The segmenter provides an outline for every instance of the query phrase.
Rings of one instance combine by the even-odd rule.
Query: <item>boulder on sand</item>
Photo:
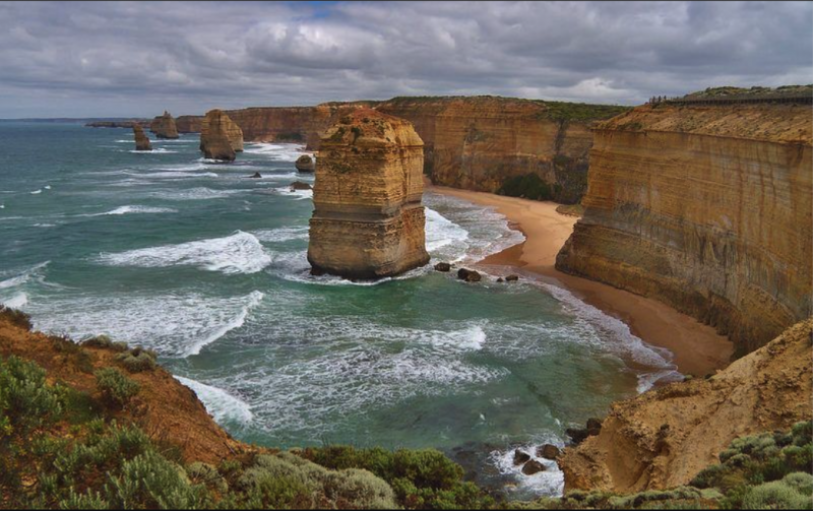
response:
[[[481,281],[481,275],[477,271],[465,269],[466,268],[461,268],[458,272],[458,279],[464,280],[467,282],[477,282]]]
[[[291,184],[291,191],[302,190],[312,190],[312,188],[310,184],[298,181],[297,181]]]
[[[441,272],[450,272],[451,270],[451,266],[449,263],[443,262],[438,262],[434,267],[435,270]]]

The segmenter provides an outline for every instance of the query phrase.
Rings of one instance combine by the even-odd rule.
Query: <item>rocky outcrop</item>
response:
[[[187,115],[185,116],[180,116],[175,120],[177,129],[179,133],[199,133],[201,132],[204,116],[193,116]]]
[[[424,171],[437,185],[494,193],[499,192],[505,187],[508,195],[515,195],[506,184],[533,176],[540,181],[541,193],[529,197],[550,199],[565,203],[577,203],[585,193],[589,151],[592,144],[592,135],[589,128],[593,121],[610,117],[624,111],[624,107],[549,102],[485,96],[476,97],[420,98],[396,98],[378,105],[379,111],[409,120],[426,144],[426,159]]]
[[[133,129],[136,147],[136,151],[151,151],[152,149],[150,140],[145,133],[143,129],[139,124],[133,125]]]
[[[421,171],[423,163],[423,142],[407,121],[362,108],[349,114],[328,130],[322,139],[314,189],[314,213],[310,223],[310,241],[308,255],[314,274],[328,273],[352,279],[374,279],[396,275],[429,262],[425,247],[425,213],[422,205],[423,181]]]
[[[208,112],[201,126],[200,149],[204,153],[206,158],[229,161],[233,161],[236,157],[236,152],[243,151],[243,139],[241,129],[221,110],[214,109]]]
[[[688,484],[701,470],[718,461],[718,455],[737,437],[778,430],[788,430],[795,422],[812,419],[813,379],[810,363],[813,352],[813,320],[809,319],[792,327],[768,345],[736,362],[710,379],[673,384],[614,405],[598,434],[587,439],[579,447],[566,450],[559,463],[564,472],[566,492],[579,489],[623,493],[672,488]]]
[[[811,315],[813,238],[813,157],[811,150],[813,134],[809,105],[771,104],[678,107],[663,104],[640,107],[628,114],[614,118],[596,129],[584,215],[558,257],[556,267],[561,271],[594,279],[641,295],[653,297],[714,326],[735,341],[740,356],[763,345],[791,325]]]
[[[100,128],[121,128],[132,129],[134,125],[139,125],[143,128],[148,128],[151,122],[150,120],[140,119],[130,119],[132,120],[110,121],[92,121],[85,124],[85,127]]]
[[[150,125],[150,131],[155,134],[158,139],[179,139],[179,134],[176,125],[175,120],[169,112],[165,111],[163,115],[155,118]]]
[[[311,173],[315,171],[315,163],[312,157],[308,155],[302,155],[296,160],[295,165],[296,169],[300,172],[304,172]]]

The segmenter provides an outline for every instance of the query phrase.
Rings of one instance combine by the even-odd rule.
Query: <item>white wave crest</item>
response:
[[[219,388],[207,385],[194,380],[175,375],[174,378],[184,385],[192,389],[218,424],[233,422],[239,423],[244,425],[250,423],[253,419],[253,414],[250,405],[244,401]]]
[[[261,241],[273,243],[280,242],[284,242],[296,240],[307,240],[309,236],[309,227],[296,227],[298,228],[285,227],[281,228],[256,231],[252,233]]]
[[[100,216],[117,216],[129,214],[152,214],[175,213],[179,211],[170,208],[154,207],[135,205],[126,205],[107,212],[85,215],[81,216],[95,217]]]
[[[45,261],[47,262],[40,263],[21,272],[13,277],[0,281],[0,289],[6,289],[16,287],[25,284],[33,277],[37,276],[41,270],[47,267],[50,263],[50,261]]]
[[[536,456],[536,449],[538,445],[549,444],[564,448],[564,443],[557,438],[550,436],[537,442],[504,450],[492,451],[491,456],[491,461],[496,466],[500,473],[513,479],[517,485],[511,489],[514,492],[539,496],[560,497],[564,494],[564,474],[559,468],[557,462],[541,458]],[[538,461],[547,469],[532,476],[526,476],[521,471],[522,465],[514,465],[514,453],[518,449],[531,456],[531,459]]]
[[[133,250],[114,254],[105,253],[98,256],[98,261],[104,264],[115,266],[159,267],[184,266],[195,266],[210,271],[217,271],[227,274],[247,274],[259,272],[272,262],[271,256],[267,254],[258,239],[249,233],[239,231],[230,236],[186,243]]]
[[[426,236],[426,245],[427,251],[432,252],[455,242],[464,242],[469,239],[469,233],[457,224],[449,220],[436,211],[428,207],[425,208],[426,220],[425,228]]]
[[[237,189],[223,190],[215,190],[204,187],[181,190],[163,190],[149,193],[150,197],[166,200],[177,200],[181,201],[192,200],[203,200],[228,198],[238,194],[252,191],[250,190]]]
[[[313,157],[313,153],[305,152],[304,148],[301,144],[281,143],[250,143],[245,145],[244,152],[247,154],[253,154],[266,156],[275,161],[295,162],[302,154],[307,154]]]
[[[204,347],[213,344],[230,332],[242,327],[252,310],[260,304],[264,296],[261,292],[255,291],[245,296],[224,297],[205,297],[197,294],[179,295],[165,295],[81,296],[73,292],[41,302],[35,302],[30,311],[34,318],[37,329],[50,333],[65,333],[76,339],[105,334],[115,339],[155,350],[163,356],[173,358],[183,358],[200,353]]]

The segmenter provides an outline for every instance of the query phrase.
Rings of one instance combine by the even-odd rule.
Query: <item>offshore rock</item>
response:
[[[236,151],[235,147],[239,147],[242,151],[242,133],[239,128],[223,111],[215,109],[208,112],[203,122],[201,131],[200,142],[200,149],[204,154],[206,158],[227,161],[234,161],[236,155]]]
[[[342,118],[322,136],[319,164],[315,172],[314,201],[315,210],[310,223],[310,241],[308,255],[314,274],[328,273],[352,279],[368,280],[396,275],[428,263],[430,259],[425,247],[425,213],[421,203],[423,191],[423,143],[409,122],[367,109],[359,109]]]
[[[302,155],[296,160],[295,165],[296,169],[300,172],[315,172],[315,163],[312,157],[308,155]]]
[[[155,134],[158,139],[178,139],[179,135],[175,120],[169,112],[165,111],[163,115],[155,118],[150,125],[150,131]]]
[[[809,105],[777,103],[701,106],[645,105],[596,127],[591,157],[588,193],[583,200],[584,214],[557,258],[556,266],[560,271],[593,279],[640,295],[655,298],[714,327],[734,341],[738,357],[759,348],[797,322],[811,316],[813,277],[813,127]]]
[[[141,125],[137,124],[133,124],[133,129],[136,147],[136,151],[152,151],[151,143],[149,139],[145,133]]]

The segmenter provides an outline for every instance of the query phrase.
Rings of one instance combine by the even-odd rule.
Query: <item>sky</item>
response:
[[[813,2],[253,2],[0,2],[0,118],[49,117],[151,117],[169,109],[175,115],[203,113],[212,108],[307,105],[328,101],[387,98],[404,95],[493,95],[612,104],[637,105],[656,95],[676,96],[713,86],[772,86],[813,83]]]

